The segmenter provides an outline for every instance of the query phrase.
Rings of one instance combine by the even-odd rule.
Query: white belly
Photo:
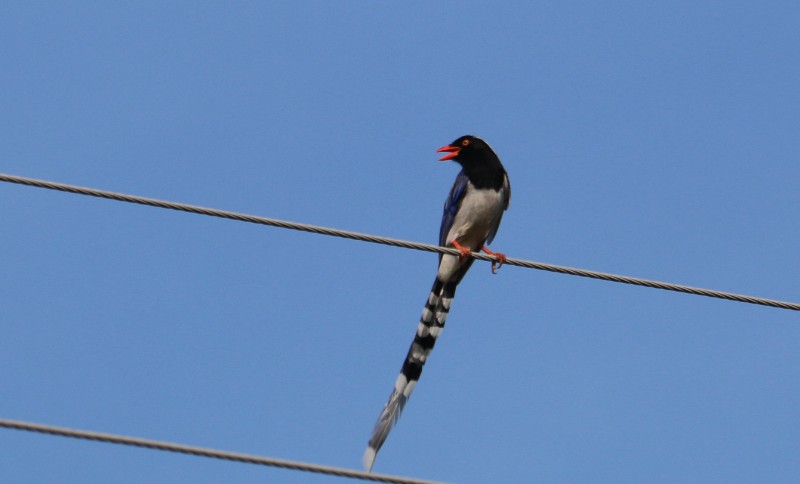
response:
[[[446,242],[449,246],[455,238],[460,244],[474,251],[479,251],[486,241],[489,235],[498,225],[504,209],[505,203],[501,194],[493,190],[477,190],[469,183],[460,208],[454,220],[453,225],[446,238]],[[439,270],[439,277],[443,280],[449,280],[450,276],[462,265],[458,257],[445,255],[442,259]]]

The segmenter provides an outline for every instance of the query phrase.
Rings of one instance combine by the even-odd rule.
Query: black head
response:
[[[452,160],[456,161],[463,166],[483,163],[490,160],[493,161],[498,160],[497,156],[486,142],[476,136],[466,135],[460,137],[451,143],[437,150],[437,152],[447,152],[447,154],[440,158],[439,161]]]
[[[478,137],[467,135],[458,138],[450,144],[438,149],[437,152],[447,152],[439,161],[454,160],[461,165],[464,173],[475,187],[484,188],[501,189],[507,182],[506,172],[498,157],[487,143]]]

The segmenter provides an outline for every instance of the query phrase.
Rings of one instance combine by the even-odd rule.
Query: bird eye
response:
[[[461,145],[465,147],[469,145],[470,144],[470,140],[468,139],[466,139],[461,142]]]

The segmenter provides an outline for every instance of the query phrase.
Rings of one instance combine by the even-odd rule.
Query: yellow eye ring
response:
[[[470,144],[470,140],[468,139],[464,139],[466,140],[462,140],[461,145],[465,147],[469,145]]]

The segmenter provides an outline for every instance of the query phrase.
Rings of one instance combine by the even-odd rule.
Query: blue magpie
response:
[[[501,266],[505,260],[505,255],[491,251],[484,245],[492,242],[498,229],[504,211],[508,208],[510,200],[510,186],[507,174],[498,157],[487,143],[478,137],[466,135],[436,151],[446,153],[439,161],[454,160],[462,167],[446,200],[440,229],[439,246],[457,248],[462,255],[440,255],[437,275],[421,316],[416,333],[391,394],[376,423],[363,458],[363,466],[370,471],[377,454],[400,415],[421,374],[422,369],[444,326],[457,286],[475,260],[467,255],[472,251],[481,250],[496,257]],[[493,261],[492,272],[498,267]]]

